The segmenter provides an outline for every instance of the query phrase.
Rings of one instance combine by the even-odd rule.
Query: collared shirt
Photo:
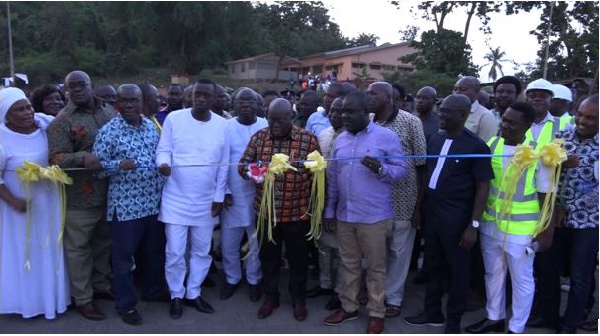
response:
[[[544,119],[539,122],[535,122],[531,124],[530,130],[533,136],[534,141],[538,141],[537,140],[542,130],[546,123],[547,122],[554,122],[555,120],[553,116],[548,112],[545,117]]]
[[[310,131],[317,136],[325,129],[331,126],[327,111],[323,110],[318,110],[310,115],[307,121],[305,129]]]
[[[466,128],[477,135],[485,142],[489,141],[492,137],[497,134],[498,130],[498,122],[494,115],[486,108],[480,105],[477,100],[471,105],[471,111],[465,123],[465,128]]]
[[[136,127],[129,124],[119,115],[107,123],[98,131],[94,145],[93,152],[99,159],[105,171],[98,176],[109,176],[107,220],[112,220],[115,213],[118,221],[128,221],[158,214],[163,177],[158,173],[155,161],[155,154],[159,139],[159,135],[153,123],[147,118],[143,117],[141,127]],[[120,162],[126,159],[133,159],[138,168],[133,170],[123,170],[119,169]]]
[[[585,139],[580,139],[577,135],[575,129],[568,129],[557,132],[556,137],[566,140],[565,149],[568,155],[577,155],[579,160],[579,167],[564,169],[560,177],[559,190],[557,197],[558,201],[566,210],[565,227],[577,229],[592,228],[599,228],[599,223],[598,206],[599,202],[598,175],[599,137],[598,132],[593,138]]]
[[[394,218],[394,210],[392,204],[392,183],[401,179],[406,175],[407,163],[405,159],[398,157],[403,155],[402,145],[399,138],[393,131],[370,122],[365,129],[355,134],[345,131],[337,138],[331,158],[336,159],[328,162],[327,175],[327,203],[325,213],[325,218],[335,218],[341,221],[366,224],[371,224],[384,220]],[[382,169],[381,174],[375,174],[361,163],[361,159],[366,155],[381,159]]]
[[[273,154],[281,153],[288,155],[290,161],[307,160],[307,155],[316,150],[320,151],[317,138],[311,133],[298,127],[294,126],[288,136],[282,139],[273,139],[268,128],[264,128],[253,135],[240,161],[244,164],[255,163],[259,161],[270,161]],[[298,162],[289,162],[297,171],[289,170],[282,174],[276,176],[274,185],[275,193],[275,214],[278,222],[289,222],[303,220],[308,220],[308,208],[312,176],[309,170],[305,168],[303,164]],[[258,184],[254,204],[255,211],[259,211],[263,190],[263,184]]]
[[[116,115],[113,108],[109,105],[96,102],[93,113],[77,107],[71,101],[61,111],[49,126],[48,131],[48,136],[50,163],[55,164],[62,168],[84,168],[84,155],[91,152],[97,131],[105,124]],[[87,172],[68,173],[73,179],[74,184],[66,186],[67,204],[67,209],[83,209],[106,205],[107,187],[107,179],[98,179],[95,175]]]
[[[394,220],[411,220],[417,200],[418,192],[418,180],[417,167],[422,166],[426,164],[426,159],[424,158],[410,158],[406,160],[407,164],[407,170],[406,177],[399,181],[393,184],[393,194],[395,215]],[[427,146],[422,124],[419,118],[406,111],[400,110],[393,121],[381,125],[395,132],[400,139],[402,144],[403,153],[406,155],[426,155]]]

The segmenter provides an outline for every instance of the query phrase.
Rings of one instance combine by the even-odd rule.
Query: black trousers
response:
[[[458,246],[465,226],[456,225],[451,229],[447,222],[433,223],[429,220],[425,227],[425,262],[428,274],[428,281],[426,285],[425,304],[425,312],[430,317],[443,316],[442,309],[442,297],[444,293],[444,282],[447,277],[445,273],[446,268],[450,271],[450,281],[449,296],[446,307],[447,321],[447,328],[453,330],[460,327],[461,318],[466,309],[469,292],[471,255],[469,250]]]
[[[274,243],[269,241],[265,231],[262,238],[259,255],[263,275],[262,286],[267,300],[272,301],[278,300],[280,296],[278,286],[280,271],[280,264],[282,248],[282,244],[285,243],[286,255],[289,265],[289,282],[288,287],[293,303],[303,303],[305,299],[308,265],[308,247],[307,234],[310,228],[310,221],[296,221],[292,222],[278,223],[273,229],[273,237]]]

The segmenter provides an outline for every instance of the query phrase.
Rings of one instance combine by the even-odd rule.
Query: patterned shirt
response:
[[[294,126],[288,136],[282,139],[273,139],[270,134],[269,128],[264,128],[252,136],[240,162],[246,164],[261,161],[270,161],[273,154],[281,153],[288,155],[290,161],[301,160],[306,160],[308,154],[316,150],[320,151],[317,138],[310,132]],[[274,183],[275,197],[275,211],[278,222],[287,222],[305,220],[309,219],[307,214],[310,194],[312,175],[300,162],[290,162],[298,171],[289,170],[282,175],[277,175]],[[259,211],[263,190],[263,184],[258,184],[254,205],[255,210]]]
[[[395,215],[394,220],[411,220],[416,203],[418,194],[419,180],[417,170],[417,166],[422,166],[426,164],[426,158],[406,158],[407,168],[407,172],[405,178],[393,184],[393,189],[394,209]],[[419,118],[400,109],[393,121],[381,125],[395,132],[402,142],[403,155],[427,155],[427,146],[422,124]]]
[[[155,162],[155,154],[159,139],[158,133],[154,124],[147,118],[142,118],[142,123],[139,128],[128,124],[121,116],[117,116],[107,123],[98,131],[94,145],[93,152],[99,159],[105,171],[99,174],[99,177],[109,176],[107,220],[111,221],[116,213],[117,221],[128,221],[158,214],[163,179],[157,170]],[[139,168],[134,170],[119,170],[119,163],[126,159],[133,159]]]
[[[50,164],[57,165],[62,168],[84,168],[84,154],[91,153],[97,130],[115,116],[114,108],[107,104],[101,104],[97,100],[93,112],[77,107],[71,102],[64,107],[49,126],[48,135]],[[83,209],[106,205],[107,187],[107,181],[96,177],[94,173],[84,172],[68,172],[74,183],[66,186],[67,202],[67,209]]]
[[[565,148],[568,155],[577,155],[579,159],[579,166],[575,168],[570,168],[563,170],[560,179],[558,196],[557,194],[558,201],[566,210],[565,227],[577,229],[594,228],[598,228],[599,214],[598,175],[599,137],[597,133],[593,138],[585,139],[580,139],[576,134],[576,129],[566,129],[556,133],[556,138],[564,139],[566,142]]]

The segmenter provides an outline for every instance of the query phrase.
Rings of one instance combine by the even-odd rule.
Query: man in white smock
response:
[[[256,229],[255,225],[256,215],[253,205],[256,189],[252,182],[242,179],[234,167],[230,167],[227,182],[228,188],[225,205],[221,218],[221,245],[223,257],[223,267],[226,281],[220,292],[220,299],[224,300],[230,298],[237,289],[242,278],[242,266],[240,260],[240,245],[245,232],[247,236],[249,249],[246,261],[246,279],[249,285],[249,297],[252,302],[258,301],[261,295],[259,284],[262,277],[259,260],[257,239],[255,235]],[[268,126],[267,120],[256,116],[257,109],[262,107],[257,105],[256,92],[248,88],[244,88],[236,94],[234,109],[237,117],[227,121],[227,133],[230,137],[229,150],[230,162],[239,162],[246,148],[251,137],[259,130]]]
[[[166,119],[157,150],[157,165],[161,174],[166,177],[161,200],[159,220],[165,223],[165,230],[167,238],[165,272],[171,296],[170,316],[175,319],[180,318],[183,310],[182,304],[185,295],[185,303],[204,313],[213,313],[214,309],[202,298],[200,287],[208,273],[212,259],[209,254],[215,219],[222,211],[227,175],[227,164],[229,160],[229,152],[227,151],[226,120],[209,110],[215,99],[215,85],[212,81],[201,79],[194,84],[192,96],[194,107],[171,112]],[[184,280],[186,273],[185,251],[189,236],[190,245],[189,258],[189,274],[184,288]]]

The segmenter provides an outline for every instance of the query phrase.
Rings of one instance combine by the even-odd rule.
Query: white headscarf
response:
[[[18,101],[23,99],[27,99],[25,93],[21,90],[17,88],[12,87],[8,87],[0,90],[0,123],[4,123],[7,113],[14,103]]]

